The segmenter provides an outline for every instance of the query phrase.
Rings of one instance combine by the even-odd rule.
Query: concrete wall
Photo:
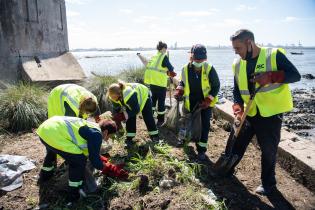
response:
[[[22,60],[34,60],[34,56],[37,56],[41,58],[47,58],[57,56],[69,50],[67,32],[65,0],[0,0],[0,81],[12,83],[20,79],[20,73],[22,64]]]

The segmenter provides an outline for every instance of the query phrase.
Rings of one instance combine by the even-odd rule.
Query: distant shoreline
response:
[[[88,48],[86,49],[71,49],[70,52],[79,52],[98,51],[146,51],[157,50],[154,48],[116,48],[112,49],[94,48]],[[263,47],[268,47],[283,48],[287,50],[315,50],[315,46],[303,47],[298,47],[280,46],[265,46]],[[232,46],[215,46],[217,47],[211,46],[207,46],[207,49],[232,49]],[[192,48],[190,47],[182,47],[178,48],[167,48],[170,50],[189,50]]]

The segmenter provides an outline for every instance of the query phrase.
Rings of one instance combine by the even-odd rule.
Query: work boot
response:
[[[276,189],[276,186],[274,185],[269,187],[265,187],[261,185],[260,185],[256,188],[255,192],[258,194],[267,196],[268,195],[272,194],[272,191],[273,193]]]
[[[41,184],[45,182],[46,182],[53,177],[54,173],[53,169],[52,171],[49,171],[41,170],[39,176],[39,180],[38,178],[37,184]]]
[[[128,139],[126,140],[125,141],[125,149],[130,150],[131,150],[135,147],[136,143],[133,141],[129,139]]]
[[[204,151],[199,151],[197,157],[199,161],[203,161],[206,160],[206,155]]]
[[[72,204],[74,202],[75,202],[80,199],[80,190],[79,192],[80,188],[78,187],[72,187],[68,186],[68,191],[66,197],[66,201],[67,205]]]
[[[157,144],[158,142],[159,144],[159,136],[157,135],[153,135],[155,136],[150,136],[151,139],[153,143]]]

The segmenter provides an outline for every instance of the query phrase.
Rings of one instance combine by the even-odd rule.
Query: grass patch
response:
[[[120,78],[124,81],[126,82],[135,83],[139,83],[144,84],[144,77],[145,67],[139,68],[133,67],[129,67],[129,68],[122,71],[118,76]]]
[[[1,124],[5,130],[7,129],[13,132],[25,131],[29,131],[33,128],[38,127],[47,117],[47,97],[48,93],[45,89],[35,85],[31,84],[24,83],[20,83],[9,87],[1,92],[0,95],[1,100],[0,101],[0,118]]]

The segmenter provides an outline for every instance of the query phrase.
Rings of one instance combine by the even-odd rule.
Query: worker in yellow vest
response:
[[[202,124],[201,133],[201,139],[195,139],[198,153],[198,158],[201,162],[206,159],[207,144],[208,140],[208,136],[210,129],[210,121],[212,113],[212,109],[218,100],[217,94],[218,94],[220,86],[220,81],[215,69],[211,64],[207,62],[207,51],[205,46],[200,44],[195,44],[191,49],[191,55],[190,62],[183,67],[181,75],[181,80],[178,87],[176,89],[174,96],[177,100],[184,100],[184,104],[185,110],[191,113],[195,111],[200,107],[201,109],[201,120]]]
[[[76,201],[80,197],[80,193],[79,193],[83,186],[86,163],[88,158],[94,168],[102,171],[102,174],[123,179],[128,178],[128,173],[119,166],[111,164],[106,157],[100,156],[100,149],[103,139],[107,140],[111,134],[115,133],[117,130],[116,124],[112,121],[108,120],[101,120],[97,123],[91,122],[77,117],[59,116],[54,116],[42,123],[36,131],[42,143],[45,145],[47,153],[40,174],[39,183],[43,184],[53,176],[56,164],[56,156],[57,154],[63,158],[69,165],[69,184],[68,188],[67,201],[70,202]]]
[[[157,117],[158,121],[156,122],[158,127],[164,123],[165,107],[166,89],[168,81],[168,77],[174,78],[177,74],[174,72],[174,68],[171,64],[169,60],[168,56],[166,52],[167,48],[167,44],[161,41],[160,41],[157,46],[158,51],[156,55],[151,58],[147,64],[144,76],[144,83],[150,86],[150,90],[152,94],[152,109],[155,113],[156,105],[158,102]]]
[[[250,126],[244,126],[235,143],[232,149],[232,153],[238,156],[238,160],[226,175],[230,175],[234,173],[234,168],[239,162],[243,156],[245,151],[253,136],[256,135],[261,151],[261,178],[262,184],[255,189],[258,194],[267,195],[271,193],[276,189],[275,168],[277,150],[280,139],[280,133],[283,116],[283,113],[291,111],[293,107],[291,92],[288,83],[298,82],[301,77],[297,69],[287,58],[283,49],[259,47],[255,43],[254,34],[250,31],[246,29],[240,29],[230,37],[234,50],[240,57],[234,60],[233,66],[234,80],[234,88],[233,92],[234,100],[233,111],[236,118],[240,119],[249,100],[250,95],[257,89],[258,89],[246,118]]]
[[[120,82],[111,84],[108,90],[107,95],[110,100],[113,104],[114,108],[113,120],[118,124],[122,122],[126,122],[126,126],[127,136],[125,141],[127,149],[132,148],[134,144],[133,139],[136,135],[136,116],[140,113],[142,113],[143,118],[148,130],[149,135],[154,142],[158,142],[159,140],[158,131],[153,117],[152,108],[152,104],[151,99],[149,95],[149,91],[147,87],[141,84],[137,83],[129,83]]]
[[[86,119],[90,116],[93,116],[97,122],[99,120],[100,110],[98,105],[97,98],[89,91],[83,87],[75,84],[64,84],[56,87],[52,89],[49,95],[48,100],[48,118],[55,116],[69,116],[78,117]]]

